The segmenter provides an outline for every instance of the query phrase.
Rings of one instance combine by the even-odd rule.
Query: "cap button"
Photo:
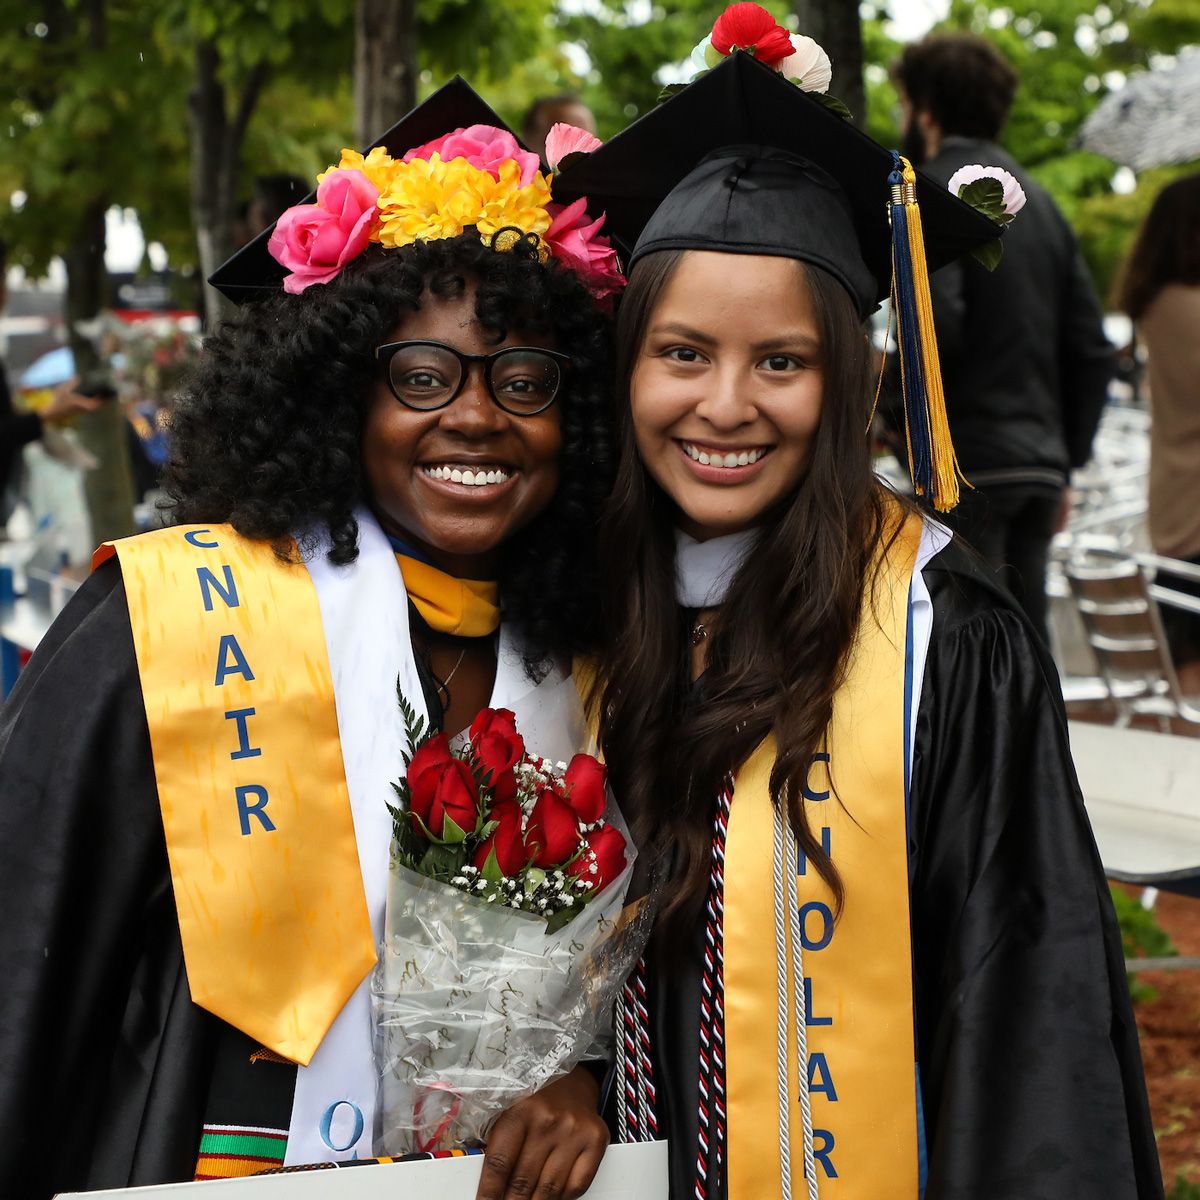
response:
[[[738,186],[741,176],[749,170],[753,161],[750,156],[742,156],[734,160],[724,181],[725,186],[732,190]]]

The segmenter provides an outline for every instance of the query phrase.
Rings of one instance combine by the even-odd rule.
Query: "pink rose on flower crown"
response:
[[[449,162],[456,158],[463,158],[472,166],[490,173],[494,178],[499,179],[501,164],[507,160],[515,160],[520,168],[520,187],[528,186],[541,167],[538,155],[522,149],[514,136],[507,131],[485,125],[475,125],[459,129],[407,152],[402,160],[406,162],[418,159],[429,161],[434,153],[438,154],[442,162]]]
[[[607,311],[611,309],[611,297],[622,289],[626,282],[618,267],[617,256],[608,239],[598,235],[605,221],[605,215],[589,222],[586,210],[586,198],[581,198],[565,208],[551,204],[547,209],[553,218],[551,226],[543,236],[552,254],[576,272],[599,306]]]
[[[367,246],[377,210],[378,190],[361,171],[339,169],[328,173],[318,188],[316,205],[294,205],[280,217],[267,245],[273,257],[292,272],[284,281],[284,291],[297,295],[312,284],[329,282]]]
[[[545,158],[551,169],[556,171],[564,158],[574,154],[589,154],[603,144],[601,140],[585,130],[560,121],[552,126],[546,138]]]

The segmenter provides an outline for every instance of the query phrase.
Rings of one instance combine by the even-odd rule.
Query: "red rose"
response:
[[[453,756],[450,751],[448,735],[443,733],[435,736],[424,742],[414,753],[407,771],[407,777],[410,787],[414,785],[417,778],[430,767],[437,766],[452,760]]]
[[[591,824],[600,819],[606,806],[605,784],[607,768],[593,756],[586,754],[576,754],[568,765],[563,782],[563,793],[582,823]]]
[[[481,733],[489,733],[503,735],[520,746],[523,753],[523,741],[516,729],[514,713],[510,710],[485,708],[480,711],[470,727],[470,737],[473,742]]]
[[[411,795],[411,810],[434,837],[443,837],[445,816],[449,816],[461,830],[474,830],[478,815],[478,791],[476,783],[467,765],[449,755],[447,735],[440,734],[423,745],[414,756],[408,772]]]
[[[626,842],[621,832],[612,826],[605,825],[585,835],[585,849],[568,869],[570,874],[583,878],[597,891],[601,890],[618,877],[624,869],[627,861],[625,853]]]
[[[714,25],[712,35],[712,46],[723,55],[729,55],[736,48],[747,50],[753,48],[755,58],[769,65],[774,65],[789,57],[794,52],[789,32],[777,24],[769,12],[756,3],[743,2],[730,5]]]
[[[490,787],[496,802],[512,800],[516,796],[517,786],[512,769],[525,753],[523,740],[516,730],[514,713],[504,709],[494,710],[489,708],[482,710],[471,725],[470,736],[475,754],[485,772],[491,771]]]
[[[528,856],[522,838],[522,814],[520,806],[513,800],[495,803],[488,815],[490,819],[498,822],[497,827],[478,848],[473,860],[473,866],[482,871],[493,848],[499,868],[504,875],[513,876],[520,872],[526,864]]]
[[[525,836],[525,849],[535,866],[546,869],[560,866],[574,855],[578,847],[580,836],[575,812],[570,805],[548,787],[540,794],[529,820]]]

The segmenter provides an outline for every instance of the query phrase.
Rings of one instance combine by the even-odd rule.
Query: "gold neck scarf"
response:
[[[397,557],[408,596],[425,622],[435,631],[461,637],[483,637],[495,632],[500,623],[497,582],[456,578],[431,565],[397,552]]]

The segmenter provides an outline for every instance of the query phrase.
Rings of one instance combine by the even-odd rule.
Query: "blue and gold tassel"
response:
[[[893,151],[894,168],[888,179],[891,187],[890,211],[893,249],[893,298],[897,316],[904,406],[910,470],[917,495],[929,496],[936,511],[947,512],[958,504],[960,473],[951,440],[941,377],[919,207],[916,200],[916,174],[908,160]]]

